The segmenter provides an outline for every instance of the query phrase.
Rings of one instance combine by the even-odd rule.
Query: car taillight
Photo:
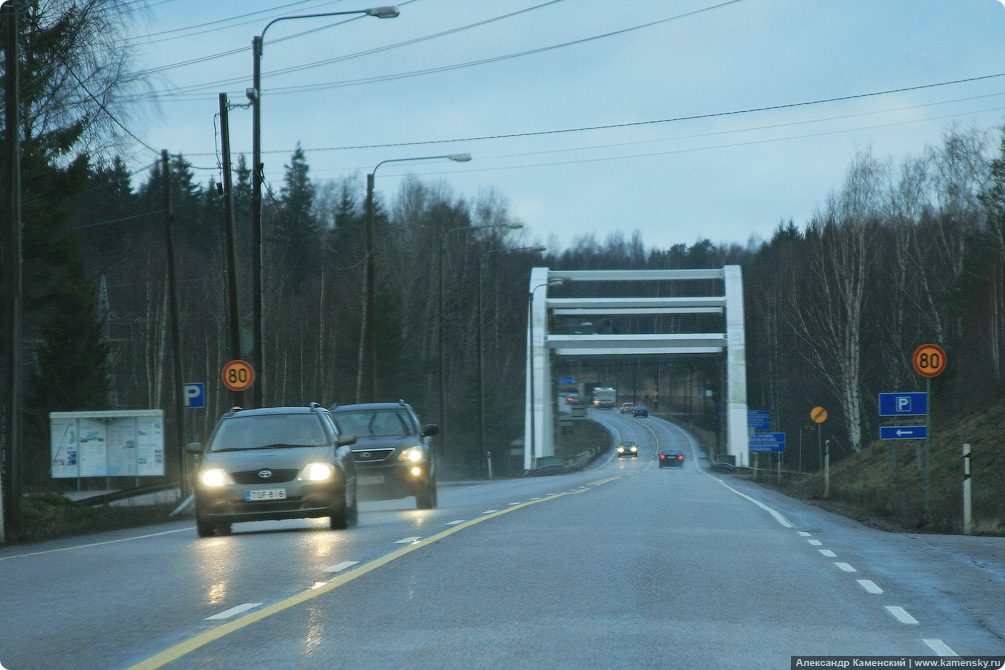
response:
[[[683,460],[683,455],[679,455],[678,458],[678,460]]]
[[[660,457],[660,459],[665,459],[666,457],[666,456],[661,454]]]

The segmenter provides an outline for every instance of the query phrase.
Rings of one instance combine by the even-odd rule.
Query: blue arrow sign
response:
[[[921,392],[906,392],[902,393],[879,393],[879,416],[922,416],[927,415],[927,393]]]
[[[927,436],[927,427],[923,426],[886,426],[880,428],[880,439],[888,440],[905,439],[925,439]]]
[[[749,437],[749,444],[748,448],[750,453],[779,453],[785,451],[785,433],[755,433]]]
[[[566,376],[568,377],[562,377],[558,379],[558,383],[562,385],[571,385],[576,383],[576,379],[573,377]]]
[[[747,415],[747,422],[748,428],[752,428],[756,431],[770,431],[771,427],[770,422],[770,415],[769,411],[763,410],[748,410]]]
[[[185,403],[184,408],[204,408],[206,404],[205,392],[203,383],[184,383],[183,388]]]

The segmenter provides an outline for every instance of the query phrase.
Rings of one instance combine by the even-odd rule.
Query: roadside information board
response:
[[[164,455],[163,410],[118,410],[83,412],[50,412],[51,460],[51,478],[71,478],[117,476],[161,476],[165,474]]]
[[[749,436],[749,453],[779,453],[785,451],[785,433],[756,433]]]

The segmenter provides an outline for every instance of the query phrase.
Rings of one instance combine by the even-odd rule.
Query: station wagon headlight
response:
[[[323,462],[310,463],[305,466],[298,477],[298,481],[325,481],[333,478],[335,473],[333,465]]]
[[[399,457],[399,460],[407,461],[415,463],[424,459],[424,453],[420,447],[416,446],[403,450]]]
[[[624,451],[624,447],[619,445],[617,448],[617,452],[619,453],[623,453]]]
[[[200,479],[203,485],[209,487],[218,487],[226,485],[232,485],[235,483],[227,471],[222,468],[212,468],[203,471],[200,475]]]

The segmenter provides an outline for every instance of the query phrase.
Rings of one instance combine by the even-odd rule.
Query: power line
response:
[[[148,38],[177,33],[233,21],[286,9],[294,6],[318,2],[318,0],[300,0],[288,4],[217,20],[189,26],[156,32],[129,38],[132,40],[144,40]],[[188,37],[203,34],[210,31],[203,31],[180,37]],[[160,42],[166,40],[151,40],[150,43]],[[333,4],[330,2],[324,1],[320,4]]]

